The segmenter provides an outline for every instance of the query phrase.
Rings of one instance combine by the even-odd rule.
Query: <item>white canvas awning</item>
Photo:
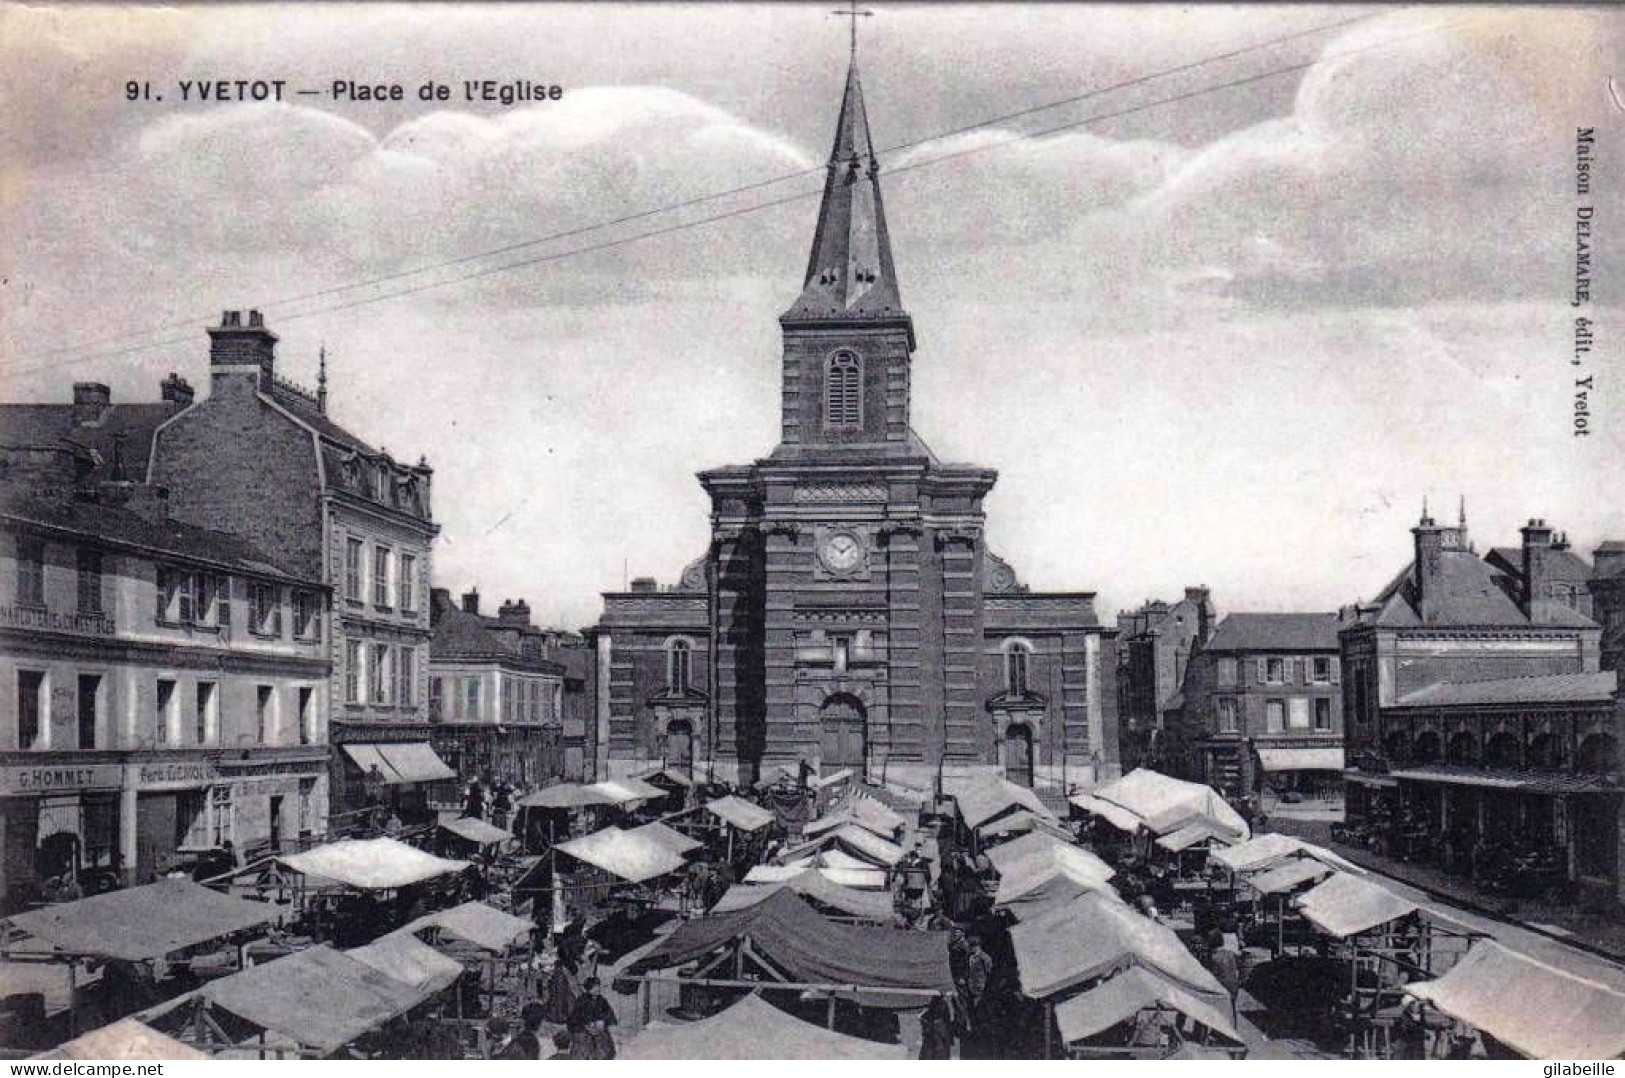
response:
[[[704,804],[704,808],[707,812],[733,827],[746,832],[753,832],[766,827],[777,818],[772,812],[732,795],[729,795]]]
[[[660,842],[646,835],[611,827],[581,838],[559,844],[556,850],[632,883],[641,883],[680,869],[685,863],[682,857]]]
[[[1440,979],[1406,985],[1406,993],[1492,1036],[1530,1058],[1553,1060],[1599,1060],[1625,1057],[1625,995],[1529,958],[1483,938]]]
[[[1339,939],[1344,939],[1392,922],[1417,911],[1420,907],[1385,887],[1370,880],[1343,873],[1336,873],[1297,899],[1295,903],[1309,922],[1324,933]]]
[[[1138,815],[1122,807],[1100,799],[1086,793],[1071,797],[1070,803],[1083,811],[1104,821],[1119,830],[1132,834],[1137,832],[1143,821]]]
[[[456,772],[441,761],[427,742],[343,744],[342,749],[364,774],[380,776],[383,785],[398,785],[456,779]]]
[[[1136,966],[1116,974],[1095,987],[1068,999],[1055,1008],[1055,1019],[1062,1042],[1070,1045],[1096,1035],[1149,1009],[1173,1010],[1188,1017],[1234,1043],[1241,1044],[1242,1040],[1229,1018],[1214,1004],[1150,971]]]
[[[285,855],[276,858],[286,867],[309,876],[320,877],[362,890],[388,890],[459,872],[468,866],[468,861],[442,859],[391,838],[381,837],[370,839],[347,839],[317,847],[301,853]]]
[[[471,817],[460,817],[439,822],[440,828],[465,840],[480,846],[500,844],[512,840],[514,835],[507,831],[483,820]]]

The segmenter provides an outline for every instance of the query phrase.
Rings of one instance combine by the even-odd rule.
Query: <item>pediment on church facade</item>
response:
[[[990,551],[985,550],[983,560],[984,591],[991,593],[1021,592],[1027,589],[1021,584],[1012,566],[1007,562]]]
[[[1048,703],[1047,697],[1032,692],[1016,695],[1005,691],[990,697],[986,704],[987,709],[992,712],[1044,710]]]
[[[702,706],[709,700],[708,695],[692,688],[678,690],[666,689],[650,697],[647,702],[649,707],[680,708]]]

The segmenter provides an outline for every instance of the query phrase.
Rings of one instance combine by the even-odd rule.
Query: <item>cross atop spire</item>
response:
[[[872,16],[873,12],[858,8],[855,0],[848,0],[846,8],[834,10],[830,13],[849,19],[850,45],[850,62],[855,65],[857,46],[857,35],[856,30],[858,18]]]
[[[802,294],[784,317],[788,320],[907,320],[901,304],[881,195],[879,171],[855,61],[849,69],[827,170],[826,182]],[[855,20],[862,12],[855,8],[845,13]]]

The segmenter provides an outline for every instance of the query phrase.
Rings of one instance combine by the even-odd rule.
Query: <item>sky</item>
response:
[[[1035,589],[1098,591],[1102,614],[1206,584],[1221,611],[1330,609],[1372,595],[1405,563],[1422,498],[1451,519],[1461,497],[1478,546],[1517,545],[1517,526],[1537,515],[1566,531],[1580,552],[1625,533],[1625,411],[1620,405],[1625,179],[1613,165],[1625,134],[1625,16],[1604,9],[875,5],[858,30],[866,106],[883,157],[882,180],[904,302],[916,324],[913,425],[940,457],[999,470],[987,507],[989,544]],[[278,373],[313,385],[319,348],[330,357],[330,414],[373,444],[434,467],[437,584],[530,602],[539,622],[579,627],[629,575],[673,580],[708,544],[708,505],[694,473],[767,455],[778,439],[779,315],[799,292],[847,59],[846,26],[822,3],[795,5],[0,7],[0,395],[15,401],[68,401],[73,380],[106,381],[119,401],[152,400],[167,371],[207,385],[207,327],[227,308],[260,308],[280,337]],[[178,80],[259,78],[320,90],[338,79],[402,84],[405,102],[182,103]],[[418,85],[471,79],[560,84],[561,100],[511,105],[417,100]],[[1596,289],[1586,310],[1572,308],[1577,204],[1596,206]],[[1575,193],[1575,128],[1596,127],[1600,163],[1590,196]],[[1575,371],[1597,374],[1589,438],[1572,435]],[[1597,319],[1598,349],[1584,369],[1570,366],[1575,315]],[[647,211],[786,176],[753,190],[658,214]],[[129,80],[149,82],[165,100],[125,100]]]

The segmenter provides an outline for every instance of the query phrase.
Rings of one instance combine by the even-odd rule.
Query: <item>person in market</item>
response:
[[[484,813],[484,791],[477,778],[470,781],[466,794],[465,801],[464,816],[476,819],[483,819]]]
[[[943,996],[934,996],[921,1015],[921,1044],[919,1058],[923,1060],[948,1059],[952,1056],[953,1025],[951,1009]]]
[[[486,1034],[485,1055],[487,1059],[498,1059],[503,1058],[502,1053],[508,1044],[511,1026],[507,1018],[500,1015],[490,1017],[486,1024],[485,1030]]]
[[[600,993],[600,986],[597,977],[589,977],[583,984],[583,994],[573,1010],[566,1024],[577,1047],[576,1058],[599,1060],[615,1059],[616,1050],[611,1029],[617,1022],[613,1009]]]
[[[540,1003],[532,1001],[525,1004],[521,1011],[518,1030],[493,1058],[504,1060],[539,1060],[541,1056],[541,1042],[538,1029],[546,1019],[545,1010]]]
[[[992,978],[994,962],[991,956],[985,948],[981,936],[975,935],[969,939],[965,962],[964,1000],[966,1021],[973,1036],[981,1025],[988,987]]]
[[[498,828],[506,828],[512,809],[512,801],[511,788],[504,782],[496,787],[492,798],[491,809],[491,823]]]
[[[1215,977],[1226,990],[1230,997],[1233,1024],[1239,1021],[1239,994],[1242,984],[1241,957],[1236,937],[1214,928],[1207,941],[1210,954],[1210,964]]]

